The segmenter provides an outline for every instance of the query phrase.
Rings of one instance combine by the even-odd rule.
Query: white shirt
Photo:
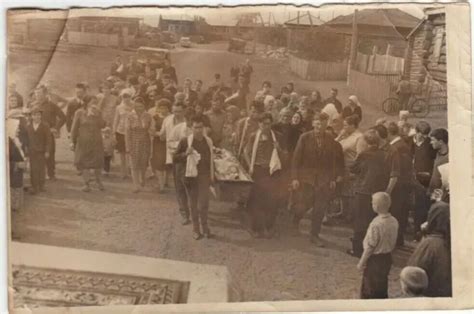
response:
[[[399,226],[398,222],[391,214],[387,213],[388,214],[380,214],[373,219],[369,226],[365,237],[363,243],[364,250],[370,248],[374,249],[373,250],[372,254],[382,254],[391,253],[395,248],[397,240]]]
[[[172,157],[175,152],[181,139],[185,138],[192,134],[192,129],[187,126],[186,122],[182,122],[174,126],[169,133],[167,137],[166,146],[167,144],[167,157],[168,159],[168,154],[170,155],[171,161],[172,164]],[[167,159],[167,164],[168,164],[168,160]]]
[[[329,116],[328,125],[332,125],[333,121],[339,118],[339,113],[336,108],[334,104],[330,103],[329,102],[322,110],[322,112],[326,113]]]

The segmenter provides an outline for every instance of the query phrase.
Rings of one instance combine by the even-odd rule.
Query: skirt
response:
[[[115,134],[116,140],[116,147],[115,145],[116,150],[120,153],[126,153],[125,136],[126,135],[122,134],[116,132]]]

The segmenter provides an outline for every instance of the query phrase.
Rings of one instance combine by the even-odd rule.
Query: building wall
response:
[[[446,85],[447,78],[446,73],[446,43],[445,18],[445,14],[438,14],[429,17],[414,33],[410,38],[410,45],[409,53],[407,57],[407,66],[405,70],[412,84],[416,85],[422,83],[424,92],[430,90],[431,103],[436,104],[441,106],[446,104],[447,100]]]

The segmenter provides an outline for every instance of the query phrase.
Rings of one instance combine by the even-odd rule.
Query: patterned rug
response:
[[[189,289],[189,282],[123,275],[42,268],[13,265],[14,302],[15,307],[62,307],[87,306],[158,304],[186,303]]]

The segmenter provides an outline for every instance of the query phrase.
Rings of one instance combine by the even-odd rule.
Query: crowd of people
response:
[[[333,88],[328,98],[324,100],[319,91],[301,95],[291,81],[276,92],[271,81],[264,81],[254,96],[249,92],[253,69],[249,61],[231,68],[231,82],[227,85],[217,73],[206,89],[202,80],[184,79],[180,86],[175,68],[167,60],[162,68],[137,63],[133,56],[126,64],[117,56],[106,79],[99,87],[99,94],[94,95],[86,82],[80,82],[75,85],[75,97],[67,102],[65,111],[59,107],[45,85],[40,85],[24,100],[12,84],[9,89],[8,106],[10,167],[11,205],[14,210],[21,208],[25,163],[28,159],[31,183],[27,190],[33,195],[44,192],[46,179],[55,180],[55,146],[64,124],[74,153],[74,166],[83,179],[82,191],[89,192],[95,187],[104,192],[103,176],[110,175],[112,160],[118,160],[120,177],[126,180],[131,176],[134,194],[142,191],[148,180],[147,170],[151,169],[155,190],[161,194],[174,185],[182,225],[193,224],[193,239],[213,238],[207,219],[210,196],[209,186],[214,183],[214,148],[222,148],[234,155],[254,180],[250,195],[237,201],[237,208],[248,215],[250,223],[247,227],[253,238],[270,238],[275,235],[279,211],[286,210],[292,213],[291,224],[296,231],[305,215],[311,219],[310,241],[319,248],[327,243],[320,236],[322,224],[336,220],[353,226],[352,247],[347,253],[360,259],[358,267],[363,273],[361,298],[386,298],[393,251],[405,245],[410,212],[414,218],[415,241],[420,241],[401,277],[405,296],[449,296],[451,292],[449,209],[449,188],[446,177],[449,151],[447,129],[432,129],[428,122],[420,121],[412,125],[406,112],[401,112],[399,122],[376,121],[366,130],[359,129],[364,108],[354,94],[345,101],[338,98],[338,90]]]

